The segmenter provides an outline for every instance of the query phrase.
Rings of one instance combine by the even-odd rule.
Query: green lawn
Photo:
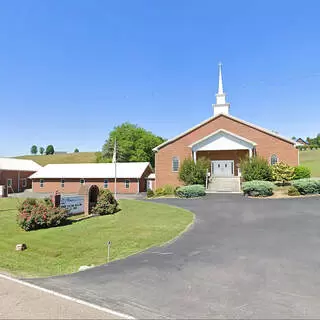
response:
[[[64,154],[46,155],[29,155],[16,157],[16,158],[21,159],[29,159],[34,161],[43,166],[48,164],[65,163],[92,163],[96,162],[96,157],[95,152],[81,152],[77,153]]]
[[[316,150],[314,150],[300,151],[300,164],[307,167],[311,169],[312,175],[314,177],[320,177],[320,149]]]
[[[66,226],[27,232],[19,228],[16,223],[17,207],[18,199],[9,198],[0,200],[0,270],[26,277],[55,275],[76,272],[81,265],[99,265],[105,263],[107,250],[105,244],[108,240],[112,240],[111,255],[111,260],[119,259],[143,250],[149,247],[162,244],[172,239],[181,233],[193,220],[193,213],[176,207],[148,202],[129,200],[120,200],[121,211],[113,215],[96,217],[74,223]],[[17,243],[27,243],[28,250],[21,252],[14,251]]]

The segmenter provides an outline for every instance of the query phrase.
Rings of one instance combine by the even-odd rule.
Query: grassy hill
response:
[[[300,151],[300,164],[307,167],[311,169],[312,175],[314,177],[320,177],[320,150],[318,149],[319,150],[314,150]]]
[[[29,155],[16,157],[16,158],[21,159],[29,159],[34,161],[43,166],[47,164],[62,163],[92,163],[96,162],[96,157],[95,152],[81,152],[77,153],[64,154],[46,155]]]

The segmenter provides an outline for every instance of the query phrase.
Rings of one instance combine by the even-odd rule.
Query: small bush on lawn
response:
[[[291,196],[299,196],[300,194],[299,190],[295,187],[294,186],[290,186],[288,190],[288,195]]]
[[[278,181],[282,183],[284,185],[293,179],[294,173],[294,167],[292,167],[282,162],[281,162],[274,164],[272,167],[272,176],[274,181]]]
[[[187,186],[184,186],[177,188],[176,193],[177,196],[181,198],[191,198],[204,196],[206,194],[205,189],[206,188],[202,185],[191,185]]]
[[[152,189],[148,189],[147,192],[147,198],[151,198],[154,197],[154,191]]]
[[[299,192],[299,193],[303,195],[308,194],[315,194],[320,193],[320,180],[310,179],[299,179],[301,180],[296,180],[292,182],[292,184]]]
[[[189,158],[183,161],[180,168],[179,173],[179,179],[186,185],[205,185],[207,169],[208,171],[210,168],[210,161],[207,159],[202,158],[198,159],[197,158],[196,164],[193,159]]]
[[[175,189],[177,189],[173,186],[168,184],[160,188],[157,188],[154,193],[155,196],[162,196],[173,195],[175,193]]]
[[[271,181],[272,179],[272,169],[267,160],[263,158],[256,156],[255,157],[249,158],[248,157],[241,160],[240,163],[241,174],[245,181],[252,181],[256,180],[261,181]]]
[[[297,166],[294,168],[294,172],[293,179],[295,180],[309,178],[311,177],[311,170],[309,168],[302,166]]]
[[[50,203],[40,200],[32,199],[25,199],[18,208],[17,222],[20,227],[27,231],[39,229],[43,228],[47,228],[59,226],[65,224],[67,221],[67,210],[57,207],[58,208],[53,207]]]
[[[100,189],[97,201],[97,204],[92,208],[91,213],[92,214],[104,215],[113,214],[117,212],[118,210],[118,203],[117,201],[111,192],[107,189]]]
[[[264,196],[262,197],[270,196],[273,194],[274,184],[271,182],[267,181],[263,181],[253,180],[255,181],[250,181],[242,183],[242,189],[244,193],[244,195],[255,196]]]

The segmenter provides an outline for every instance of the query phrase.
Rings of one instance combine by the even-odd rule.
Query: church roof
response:
[[[296,143],[294,140],[287,138],[276,133],[272,131],[258,126],[246,121],[240,119],[235,117],[228,114],[218,114],[218,115],[211,117],[197,125],[182,133],[164,142],[153,149],[154,153],[158,151],[165,146],[177,140],[191,132],[206,124],[215,119],[222,116],[238,122],[253,128],[270,135],[275,137],[292,144],[295,145]]]

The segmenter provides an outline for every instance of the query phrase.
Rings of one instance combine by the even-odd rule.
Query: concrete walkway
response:
[[[18,282],[0,276],[0,319],[119,319],[121,315],[112,314],[107,311],[100,310],[92,307],[87,304],[82,304],[72,300],[65,299],[60,295],[58,296]]]

